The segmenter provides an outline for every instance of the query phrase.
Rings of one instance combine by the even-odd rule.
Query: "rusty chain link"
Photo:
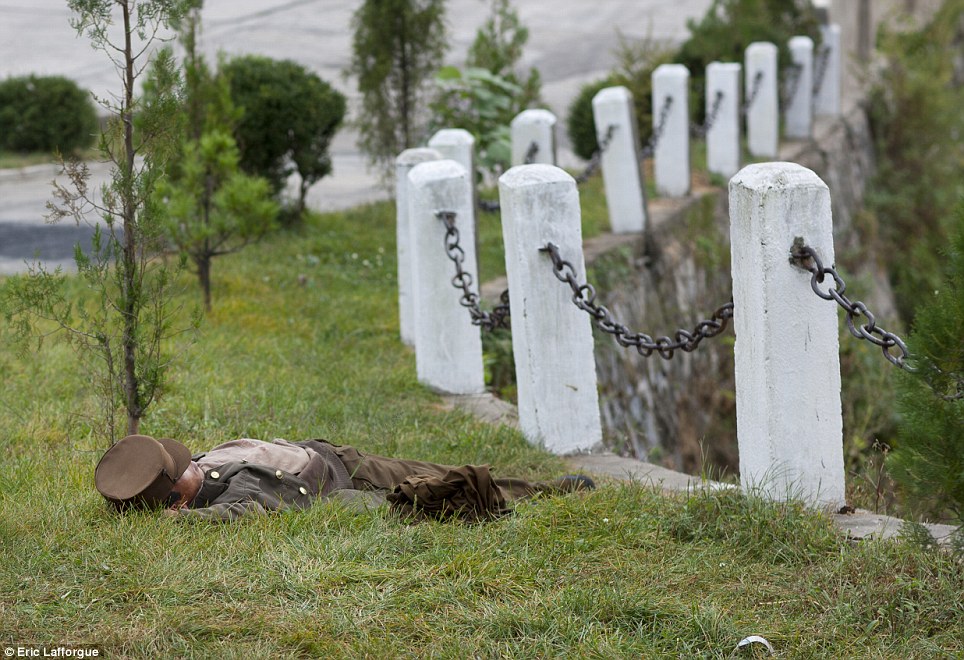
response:
[[[500,295],[501,303],[490,312],[486,312],[481,309],[479,302],[479,295],[470,290],[473,282],[471,274],[464,271],[463,264],[465,257],[465,252],[460,246],[460,235],[455,225],[456,221],[456,213],[449,211],[439,211],[436,215],[444,224],[446,229],[444,246],[447,256],[451,259],[455,266],[456,275],[451,280],[453,287],[463,292],[459,303],[469,310],[472,324],[478,326],[484,330],[491,331],[497,328],[510,328],[508,289]]]
[[[795,63],[787,67],[787,73],[781,91],[781,97],[780,99],[782,107],[786,108],[796,95],[802,75],[803,66]]]
[[[653,157],[656,148],[665,130],[666,124],[670,110],[673,104],[673,96],[666,96],[660,111],[657,123],[650,138],[640,151],[639,158],[644,159]]]
[[[600,165],[602,155],[608,148],[612,141],[614,132],[617,127],[615,124],[610,124],[607,128],[606,134],[601,141],[598,141],[597,149],[593,152],[587,165],[584,171],[575,178],[577,185],[583,184],[593,175]]]
[[[725,330],[728,320],[733,316],[733,302],[725,304],[714,312],[711,319],[701,321],[690,331],[680,329],[676,331],[675,338],[664,336],[655,338],[643,333],[634,333],[625,326],[613,320],[611,312],[604,306],[596,304],[596,291],[590,283],[579,284],[572,264],[561,257],[558,247],[551,242],[539,250],[548,253],[553,265],[553,273],[558,280],[569,285],[573,293],[572,298],[573,303],[592,317],[596,326],[604,332],[613,335],[619,345],[625,347],[634,347],[639,354],[645,357],[651,356],[654,352],[664,359],[672,359],[676,350],[687,352],[695,350],[703,339],[717,336]]]
[[[812,92],[813,96],[817,96],[821,89],[828,65],[831,48],[825,44],[821,44],[818,51],[815,64],[814,77],[812,88]]]
[[[834,267],[825,267],[813,249],[803,244],[802,239],[796,239],[791,249],[791,264],[812,273],[811,287],[815,294],[824,300],[835,301],[844,309],[847,315],[846,324],[851,334],[858,339],[864,339],[880,347],[886,359],[896,366],[909,371],[916,371],[906,363],[909,353],[905,344],[900,337],[877,326],[875,317],[862,301],[852,301],[844,294],[847,286]],[[834,285],[823,292],[819,286],[829,274],[833,280]],[[859,325],[856,319],[862,316],[868,321]],[[891,349],[899,350],[899,355],[892,354]]]
[[[692,137],[700,139],[705,138],[713,126],[717,118],[723,100],[725,96],[723,90],[717,90],[711,110],[707,115],[703,124],[701,125],[691,122],[690,130]]]
[[[741,116],[745,117],[749,111],[757,97],[762,86],[764,75],[763,71],[757,71],[754,76],[753,82],[750,91],[741,107]]]

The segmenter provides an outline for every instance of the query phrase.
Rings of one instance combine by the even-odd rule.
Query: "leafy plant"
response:
[[[497,173],[508,166],[511,158],[511,145],[510,122],[521,109],[519,105],[521,90],[519,86],[500,76],[482,68],[467,68],[463,70],[453,67],[444,67],[436,77],[438,92],[431,105],[434,129],[445,128],[461,128],[471,132],[476,139],[477,161],[481,168]]]
[[[517,86],[520,91],[516,98],[518,106],[523,109],[533,107],[541,102],[541,76],[536,68],[530,68],[527,74],[520,74],[517,69],[524,47],[528,40],[529,34],[528,28],[523,26],[516,11],[509,0],[492,0],[491,15],[477,32],[476,37],[468,52],[466,66],[470,68],[483,68]]]
[[[82,89],[73,81],[63,77],[30,75],[0,81],[0,150],[20,152],[40,151],[51,152],[58,151],[67,155],[94,144],[97,128],[96,112],[88,92]]]
[[[234,131],[241,157],[240,166],[247,173],[267,179],[276,195],[282,191],[289,176],[297,172],[300,178],[296,215],[300,217],[304,213],[308,188],[331,172],[330,144],[345,115],[346,101],[343,95],[302,65],[288,60],[281,61],[259,56],[245,56],[226,61],[219,71],[228,81],[232,102],[244,112]]]

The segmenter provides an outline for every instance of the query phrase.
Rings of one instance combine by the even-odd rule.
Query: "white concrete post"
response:
[[[794,139],[803,139],[810,138],[812,134],[813,114],[813,60],[814,44],[812,38],[805,36],[797,36],[790,39],[789,46],[792,60],[798,68],[798,76],[792,95],[788,100],[785,112],[785,131],[786,137]]]
[[[465,129],[442,129],[436,132],[429,140],[428,147],[437,150],[443,158],[453,160],[461,165],[468,174],[473,196],[472,216],[477,227],[477,215],[476,211],[478,198],[476,186],[475,137]]]
[[[527,109],[518,114],[511,122],[511,165],[517,165],[538,163],[556,165],[556,146],[555,133],[557,118],[552,112],[542,109]],[[531,163],[525,163],[533,144],[535,145]]]
[[[815,98],[815,114],[822,116],[838,116],[842,113],[841,100],[841,28],[838,24],[821,25],[822,42],[821,49],[826,49],[824,53],[816,57],[815,75],[820,77],[818,86]]]
[[[397,268],[400,327],[401,340],[405,345],[414,346],[414,298],[412,265],[410,244],[411,234],[408,216],[409,211],[408,172],[416,165],[423,162],[442,159],[438,151],[431,149],[419,148],[404,150],[396,159],[395,169],[396,173],[396,224]]]
[[[828,187],[812,171],[793,163],[766,163],[746,166],[729,183],[734,311],[737,424],[741,481],[745,488],[759,488],[771,499],[794,497],[837,508],[845,501],[837,311],[835,305],[816,296],[810,286],[810,273],[789,263],[791,248],[798,237],[815,250],[825,264],[834,264],[830,195]]]
[[[645,190],[638,157],[639,143],[632,96],[626,87],[619,86],[603,89],[594,96],[592,102],[595,128],[598,140],[601,146],[609,135],[608,145],[602,152],[600,161],[611,230],[615,233],[643,232],[648,218],[646,206]]]
[[[475,226],[472,220],[473,198],[468,172],[452,159],[418,163],[409,173],[409,219],[411,230],[414,295],[416,368],[419,381],[438,391],[456,394],[468,394],[484,392],[484,382],[480,328],[472,325],[469,313],[459,302],[461,293],[451,285],[455,267],[445,252],[445,226],[437,216],[438,211],[453,211],[456,215],[456,226],[460,234],[460,244],[465,254],[463,270],[471,275],[476,293],[478,284],[475,242]]]
[[[572,263],[578,278],[584,281],[586,273],[583,257],[579,199],[575,180],[561,169],[546,165],[515,166],[500,177],[499,184],[512,323],[513,348],[518,388],[518,406],[521,429],[528,440],[558,454],[591,450],[602,438],[590,317],[573,305],[571,289],[554,276],[552,263],[547,253],[539,251],[549,242],[555,243],[564,259]]]
[[[748,152],[755,157],[773,158],[777,157],[779,142],[779,118],[778,111],[779,87],[777,74],[778,50],[775,44],[767,42],[753,42],[747,48],[745,54],[745,96],[749,104],[746,115],[746,125]],[[759,83],[755,83],[758,73],[762,74]],[[755,88],[756,92],[751,100]]]
[[[730,179],[739,169],[741,160],[741,104],[740,83],[741,65],[737,63],[728,63],[712,62],[706,67],[706,116],[710,117],[717,99],[718,94],[722,94],[713,123],[706,135],[707,165],[709,171]]]
[[[688,105],[689,79],[690,75],[688,70],[683,64],[664,64],[657,67],[652,73],[652,107],[654,131],[658,129],[666,98],[672,98],[672,103],[666,115],[662,130],[654,151],[654,178],[658,194],[670,197],[681,197],[689,194],[691,177],[690,162],[690,142],[689,138],[690,126]]]

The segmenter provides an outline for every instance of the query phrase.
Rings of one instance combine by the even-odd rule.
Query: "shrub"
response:
[[[917,310],[914,331],[907,341],[919,372],[906,375],[900,381],[899,403],[903,416],[898,443],[887,460],[891,473],[921,512],[941,517],[950,513],[957,524],[964,525],[964,343],[960,334],[964,324],[964,197],[961,197],[955,216],[956,222],[947,251],[948,265],[943,285]]]
[[[0,82],[0,149],[19,152],[41,151],[46,152],[58,151],[67,154],[89,147],[93,144],[98,127],[96,112],[89,94],[68,78],[56,76],[46,77],[32,76],[11,78]]]
[[[661,64],[673,61],[673,50],[665,43],[648,37],[637,41],[631,41],[620,34],[616,52],[617,66],[608,77],[584,86],[568,110],[567,129],[576,154],[585,159],[589,158],[598,146],[591,104],[593,96],[601,89],[612,86],[624,86],[632,93],[639,136],[644,144],[652,134],[651,79],[653,70]]]
[[[241,156],[240,165],[247,173],[268,179],[277,195],[282,190],[289,175],[297,172],[301,178],[298,211],[303,211],[308,187],[331,172],[331,163],[328,148],[345,115],[346,103],[344,96],[315,74],[293,61],[281,61],[259,56],[245,56],[230,60],[222,65],[220,75],[227,76],[232,102],[244,112],[236,128],[236,138]]]

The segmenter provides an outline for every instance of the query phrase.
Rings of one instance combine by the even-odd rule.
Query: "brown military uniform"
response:
[[[358,499],[361,490],[365,503],[376,505],[387,500],[393,508],[401,513],[418,517],[445,518],[454,516],[471,521],[493,519],[508,512],[507,502],[545,492],[558,492],[565,490],[554,484],[534,483],[518,479],[492,478],[488,466],[451,466],[365,454],[351,447],[334,445],[320,440],[292,443],[312,450],[309,462],[298,474],[292,474],[268,465],[253,464],[241,461],[227,463],[207,470],[200,491],[188,508],[179,510],[177,515],[189,518],[229,521],[246,514],[306,508],[319,498]],[[192,459],[200,460],[205,454],[197,454]]]

